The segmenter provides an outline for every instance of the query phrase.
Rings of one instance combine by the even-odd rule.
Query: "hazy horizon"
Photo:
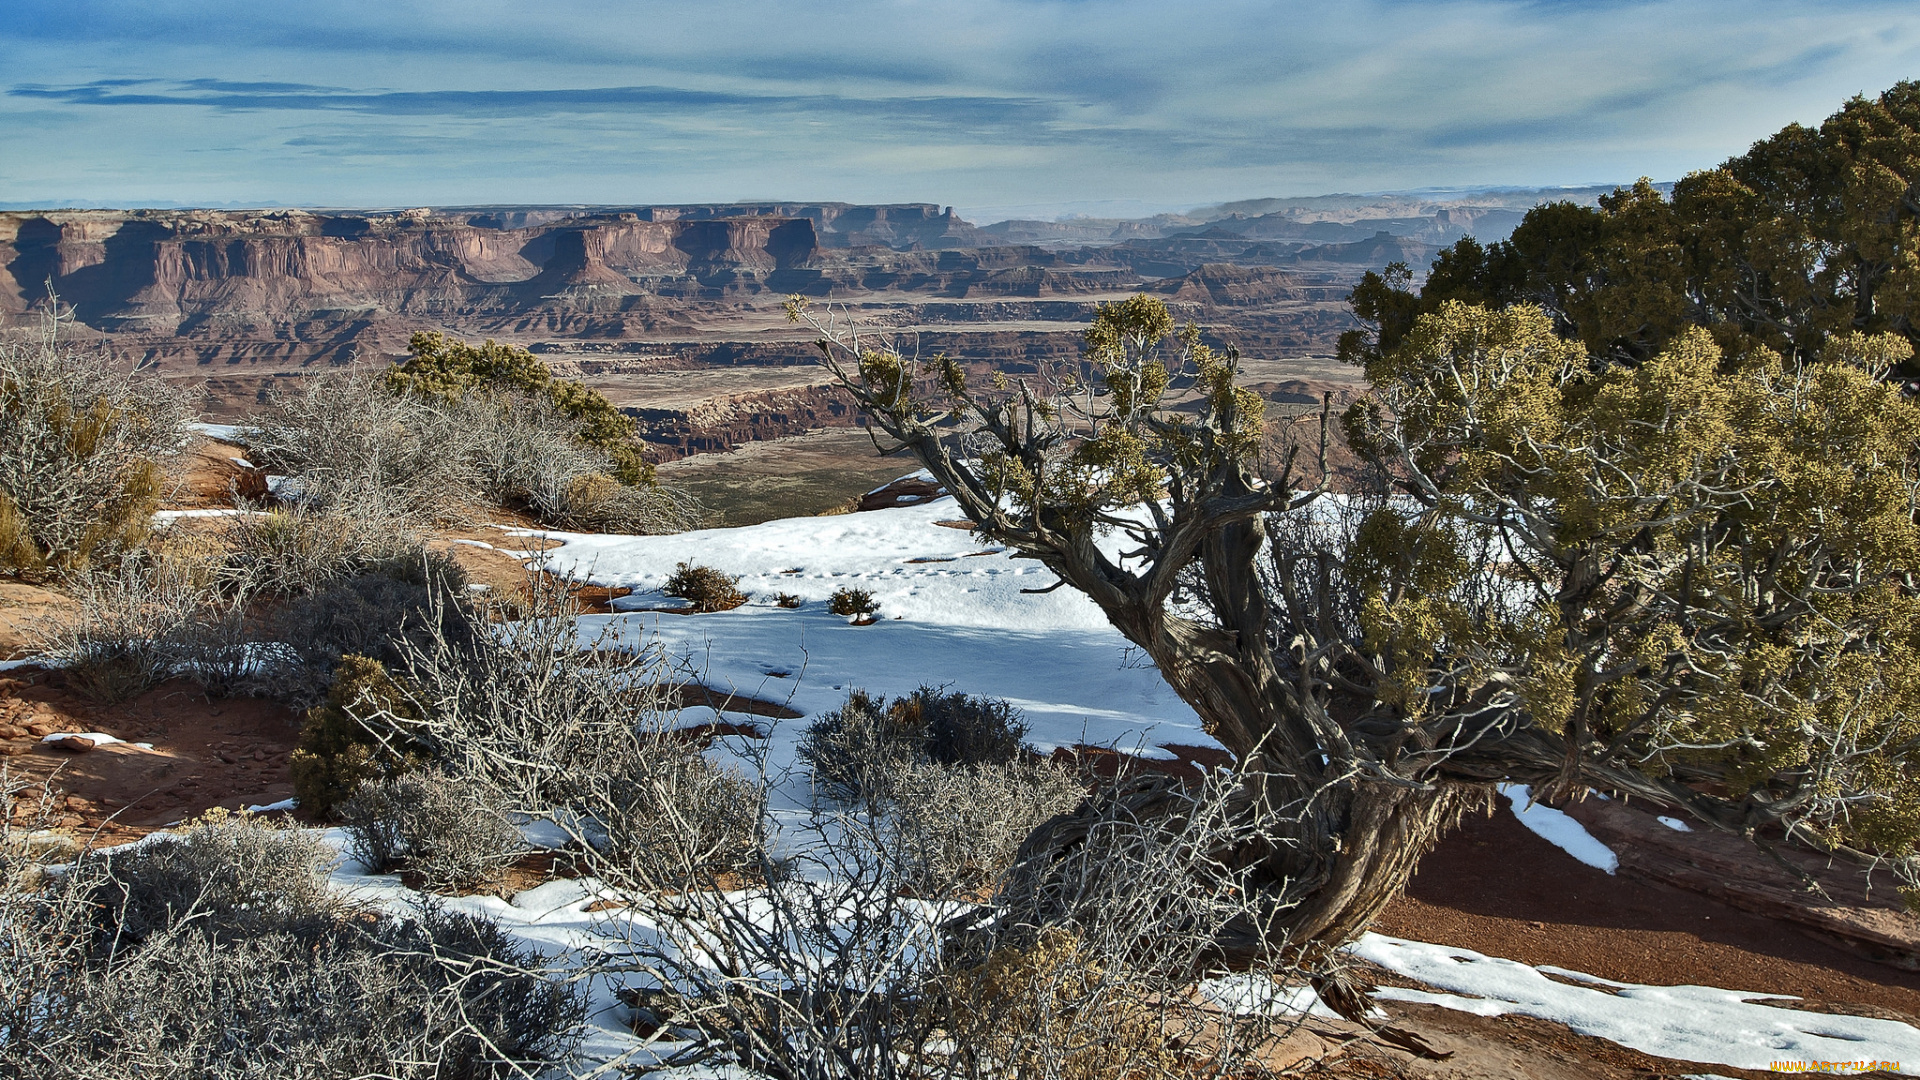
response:
[[[1184,216],[1242,203],[1299,202],[1333,199],[1426,199],[1437,202],[1497,193],[1542,194],[1585,191],[1631,184],[1631,180],[1606,183],[1541,187],[1507,185],[1250,196],[1199,204],[1123,204],[1092,202],[1049,207],[1044,205],[985,207],[949,206],[958,217],[980,226],[1011,220],[1062,221],[1081,220],[1144,220],[1163,214]],[[422,207],[445,211],[493,209],[497,208],[610,210],[651,205],[699,205],[701,201],[686,203],[435,203],[346,206],[335,206],[313,203],[159,203],[112,205],[44,200],[19,202],[0,201],[0,212],[55,212],[159,210],[182,211],[202,210],[232,212],[290,210],[350,213],[387,213]],[[715,205],[769,203],[846,203],[850,200],[761,197],[703,201]],[[899,204],[949,205],[923,199],[906,199]]]

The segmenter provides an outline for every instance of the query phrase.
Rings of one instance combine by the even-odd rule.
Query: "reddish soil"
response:
[[[65,688],[61,673],[21,667],[0,680],[0,712],[23,737],[0,740],[4,766],[13,778],[48,784],[55,796],[56,824],[105,844],[123,842],[217,806],[232,808],[275,803],[293,795],[286,762],[298,736],[300,715],[282,705],[258,699],[209,700],[198,686],[183,680],[170,681],[124,703],[103,706]],[[40,740],[44,734],[55,732],[101,732],[125,740],[75,754]],[[12,810],[23,817],[35,810],[34,792],[26,792]],[[148,742],[152,749],[129,745]]]
[[[173,509],[208,509],[233,507],[235,493],[251,501],[263,501],[269,498],[265,470],[240,463],[247,460],[247,449],[238,445],[208,439],[176,459],[173,468],[175,484],[166,505]]]
[[[1460,947],[1531,964],[1551,964],[1621,981],[1670,985],[1689,984],[1794,995],[1828,1005],[1863,1003],[1920,1024],[1920,974],[1883,965],[1784,928],[1782,924],[1693,893],[1626,876],[1613,876],[1584,865],[1522,827],[1503,803],[1490,817],[1472,816],[1423,861],[1405,896],[1395,901],[1374,927],[1382,933]]]

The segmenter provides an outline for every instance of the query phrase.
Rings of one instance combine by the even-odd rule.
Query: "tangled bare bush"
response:
[[[256,462],[291,479],[293,493],[304,506],[323,511],[342,511],[408,526],[468,520],[490,506],[522,511],[556,527],[647,533],[676,531],[698,524],[702,511],[687,492],[647,484],[627,485],[614,477],[621,467],[606,451],[581,442],[578,422],[544,399],[505,392],[444,396],[406,392],[387,380],[357,376],[326,376],[306,381],[297,391],[276,396],[247,437]]]
[[[334,857],[332,850],[309,834],[253,821],[244,816],[215,811],[181,833],[165,834],[144,844],[114,849],[78,863],[73,878],[93,916],[89,954],[102,959],[193,922],[194,931],[218,942],[232,942],[336,916],[340,908],[325,886],[325,874]]]
[[[298,500],[311,510],[414,522],[457,520],[469,511],[462,498],[475,490],[477,477],[467,450],[469,439],[453,409],[425,399],[389,393],[377,378],[343,373],[303,379],[293,390],[274,392],[265,411],[253,418],[246,438],[250,460],[272,473],[291,478]]]
[[[0,342],[0,572],[43,577],[115,560],[144,542],[163,489],[163,463],[179,451],[187,415],[179,395],[156,379],[131,375],[102,354],[86,353],[60,340],[56,300],[39,335],[29,340]]]
[[[956,766],[927,763],[913,765],[893,783],[886,822],[908,886],[919,896],[944,899],[983,894],[1010,868],[1023,840],[1040,824],[1077,806],[1087,793],[1077,775],[1050,762],[1019,760],[1011,763]]]
[[[507,865],[528,848],[517,825],[497,808],[498,799],[471,783],[433,773],[418,773],[363,781],[358,791],[338,809],[349,838],[349,851],[374,873],[407,872],[415,875],[430,892],[460,892],[498,883]]]
[[[576,772],[610,745],[618,746],[662,727],[669,700],[667,659],[652,649],[626,650],[614,639],[582,640],[568,582],[540,571],[531,575],[514,622],[492,623],[486,609],[447,600],[420,639],[400,643],[390,697],[371,698],[350,710],[361,725],[389,746],[411,748],[447,772],[487,784],[518,808],[548,808]]]
[[[1116,1077],[1226,1077],[1246,1075],[1259,1051],[1300,1021],[1307,988],[1287,984],[1300,974],[1273,928],[1282,911],[1247,885],[1253,869],[1230,861],[1242,844],[1274,843],[1307,807],[1248,806],[1243,776],[1219,770],[1191,788],[1163,775],[1119,779],[1036,829],[1022,845],[1022,855],[1041,849],[1065,857],[1045,860],[1017,857],[987,903],[947,925],[951,1032],[967,1076],[1029,1075],[1070,1080]]]
[[[596,532],[646,535],[679,532],[700,528],[707,520],[708,510],[686,489],[664,483],[626,484],[604,473],[588,473],[574,477],[562,492],[558,511],[541,519],[560,528]]]
[[[419,551],[420,539],[412,521],[397,515],[392,506],[376,500],[358,511],[350,505],[327,506],[302,504],[243,514],[230,518],[222,532],[226,554],[221,574],[229,591],[284,596],[302,596],[354,577],[365,575]]]
[[[1248,823],[1279,814],[1234,815],[1235,786],[1216,777],[1198,791],[1184,792],[1170,783],[1123,784],[1054,819],[1080,831],[1081,861],[1044,881],[1000,873],[985,903],[919,892],[939,858],[914,849],[891,817],[858,811],[819,813],[784,836],[782,873],[755,887],[657,887],[653,879],[605,875],[653,929],[635,934],[609,971],[662,988],[633,995],[639,1029],[677,1046],[663,1064],[730,1064],[774,1076],[828,1079],[1024,1076],[1060,1080],[1258,1076],[1257,1054],[1298,1021],[1305,992],[1282,985],[1275,951],[1227,959],[1214,948],[1214,934],[1263,925],[1271,916],[1232,883],[1168,890],[1178,867],[1247,838]],[[1181,823],[1139,812],[1146,798],[1181,801],[1187,814]],[[1072,920],[1057,919],[1059,892],[1082,890]],[[1058,775],[1038,784],[1062,802],[1079,795]],[[970,773],[983,787],[993,782],[987,771],[928,767],[945,777]],[[950,888],[965,880],[969,867],[942,883]],[[1001,799],[1039,812],[1032,799]]]
[[[63,665],[69,685],[97,701],[114,702],[129,699],[178,674],[193,678],[211,692],[231,693],[249,678],[256,660],[246,641],[244,597],[221,596],[191,567],[172,560],[152,565],[125,563],[116,569],[83,573],[74,587],[81,611],[77,617],[43,624],[34,631],[35,650]]]
[[[596,837],[582,837],[588,868],[600,879],[641,883],[653,891],[708,887],[717,883],[737,885],[764,879],[773,870],[763,857],[766,791],[736,769],[708,761],[691,743],[668,734],[642,735],[634,739],[609,740],[574,776],[561,803],[569,813],[596,823]]]
[[[462,605],[447,607],[420,637],[400,642],[393,678],[376,677],[371,661],[333,721],[357,725],[372,743],[357,750],[357,776],[376,775],[372,757],[424,762],[484,791],[491,811],[550,815],[573,823],[591,821],[581,840],[608,871],[666,881],[684,844],[698,850],[691,873],[746,874],[757,861],[764,792],[732,770],[709,763],[694,743],[669,731],[672,670],[665,657],[650,649],[627,650],[611,639],[582,642],[566,582],[535,573],[517,622],[493,625],[484,610]]]
[[[321,873],[327,854],[311,839],[232,817],[207,820],[178,838],[153,840],[137,849],[84,859],[33,887],[11,878],[0,891],[0,946],[10,963],[0,964],[0,1074],[67,1080],[130,1080],[157,1075],[187,1075],[222,1080],[289,1077],[316,1080],[377,1076],[423,1080],[525,1077],[570,1050],[584,1012],[578,992],[539,973],[534,958],[491,923],[424,908],[404,918],[382,918],[345,907],[327,893]]]

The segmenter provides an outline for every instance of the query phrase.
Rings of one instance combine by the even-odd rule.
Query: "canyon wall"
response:
[[[665,459],[856,421],[845,401],[821,386],[765,388],[750,373],[813,364],[810,334],[786,319],[780,303],[798,292],[892,335],[906,352],[947,354],[1019,374],[1079,358],[1082,331],[1100,304],[1144,290],[1162,294],[1181,316],[1208,326],[1209,340],[1253,355],[1326,354],[1352,321],[1344,301],[1359,264],[1339,260],[1389,252],[1377,243],[1361,253],[1242,236],[1216,229],[1076,247],[1013,243],[930,204],[765,203],[641,207],[627,210],[551,207],[392,211],[60,211],[0,213],[0,329],[33,324],[57,296],[68,336],[183,385],[208,417],[232,418],[255,408],[288,380],[331,369],[382,365],[404,357],[410,336],[424,330],[524,344],[561,370],[614,394],[622,379],[646,372],[724,370],[744,373],[696,402],[619,398]]]

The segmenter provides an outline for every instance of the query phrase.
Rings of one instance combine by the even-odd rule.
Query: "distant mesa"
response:
[[[1098,304],[1141,290],[1155,292],[1250,357],[1326,357],[1354,321],[1345,299],[1360,274],[1398,260],[1423,269],[1437,249],[1463,235],[1504,236],[1540,192],[1257,200],[1147,219],[1008,220],[979,227],[936,203],[747,202],[632,206],[491,206],[358,210],[54,210],[0,212],[0,327],[33,323],[51,284],[72,319],[68,332],[198,392],[207,415],[231,417],[255,406],[282,380],[336,367],[387,363],[404,355],[409,337],[423,329],[521,344],[630,407],[664,457],[731,448],[747,441],[853,422],[844,402],[817,386],[750,374],[812,365],[808,336],[788,324],[778,306],[791,293],[842,303],[926,356],[939,352],[1020,374],[1080,358],[1082,330]],[[662,402],[687,393],[668,373],[741,372],[696,409]]]

